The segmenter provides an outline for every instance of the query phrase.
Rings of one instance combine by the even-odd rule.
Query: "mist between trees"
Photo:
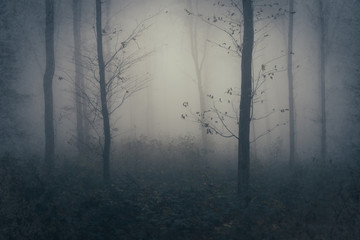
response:
[[[5,0],[0,3],[0,92],[0,152],[2,157],[0,163],[0,239],[80,239],[358,239],[360,222],[359,107],[359,19],[360,2],[355,0],[278,0],[174,0],[134,1],[98,0],[43,0],[17,1]]]

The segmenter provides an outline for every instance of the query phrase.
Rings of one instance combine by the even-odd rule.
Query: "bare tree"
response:
[[[54,0],[45,0],[46,9],[45,10],[46,17],[45,38],[46,62],[46,66],[45,73],[43,79],[44,100],[45,106],[45,121],[44,119],[45,127],[45,160],[48,170],[51,171],[53,167],[54,163],[54,157],[55,145],[54,140],[53,105],[53,90],[52,86],[54,73],[55,69],[54,46]]]
[[[81,89],[84,89],[84,80],[82,64],[82,60],[81,55],[82,57],[81,40],[81,10],[82,0],[73,0],[72,6],[73,12],[73,25],[74,47],[75,74],[75,91],[76,111],[77,133],[77,141],[76,141],[79,154],[82,150],[85,143],[85,124],[86,116],[84,116],[86,112],[86,108],[83,106],[83,102],[81,96]]]
[[[191,54],[194,66],[196,77],[196,81],[199,97],[200,112],[205,112],[205,102],[206,104],[205,95],[205,82],[203,76],[204,64],[206,56],[206,43],[204,40],[203,46],[202,57],[199,48],[199,43],[198,24],[199,18],[195,16],[198,15],[198,0],[195,1],[195,10],[193,10],[193,4],[191,0],[187,0],[187,5],[189,9],[189,12],[195,14],[191,14],[189,24]],[[207,135],[205,130],[201,129],[202,148],[205,149],[207,146]]]
[[[321,158],[323,161],[326,160],[327,156],[327,144],[326,140],[327,136],[326,129],[326,100],[325,75],[326,53],[326,49],[327,45],[326,40],[326,35],[325,16],[323,0],[318,0],[319,16],[320,37],[319,40],[320,54],[319,58],[320,66],[320,85],[321,119]]]
[[[101,0],[96,0],[96,34],[97,58],[91,57],[86,57],[87,61],[85,64],[93,77],[86,80],[89,81],[89,87],[82,91],[82,96],[87,102],[92,110],[93,118],[93,129],[97,132],[96,122],[97,118],[102,120],[102,134],[98,134],[100,143],[103,135],[102,153],[103,165],[103,177],[105,182],[110,182],[110,156],[112,136],[111,131],[118,131],[117,128],[112,129],[110,116],[123,105],[124,102],[135,93],[145,88],[148,81],[147,75],[143,76],[139,76],[129,73],[132,67],[150,54],[151,52],[144,53],[140,51],[141,49],[137,39],[149,26],[146,22],[153,18],[155,15],[149,17],[138,23],[134,29],[121,42],[118,30],[108,31],[104,30],[102,24]],[[103,37],[105,36],[111,39],[113,35],[117,35],[114,45],[109,45],[109,53],[105,55],[103,48]]]
[[[288,81],[289,103],[289,133],[290,155],[289,160],[290,166],[293,166],[295,159],[295,113],[294,104],[293,81],[293,58],[292,60],[293,52],[293,26],[294,4],[294,0],[289,0],[289,9],[288,42]]]
[[[339,26],[345,16],[343,14],[347,6],[348,7],[355,7],[356,2],[355,0],[350,2],[346,1],[330,1],[317,0],[316,2],[312,1],[307,7],[309,12],[314,19],[313,23],[318,33],[318,39],[319,53],[318,57],[319,65],[319,80],[320,124],[320,157],[324,162],[327,158],[327,153],[328,149],[327,144],[327,118],[328,118],[326,109],[327,105],[326,90],[326,76],[328,60],[328,56],[336,51],[334,48],[334,44],[336,41],[337,36],[341,30]],[[330,19],[333,25],[329,28]],[[331,9],[335,9],[333,13]]]
[[[110,179],[109,170],[110,155],[111,139],[110,126],[109,113],[107,105],[107,96],[105,77],[105,64],[103,54],[102,31],[102,15],[101,0],[96,0],[96,16],[97,50],[99,73],[100,92],[101,98],[101,110],[103,121],[104,144],[103,155],[103,177],[105,182],[109,182]]]
[[[244,24],[243,45],[241,71],[241,92],[239,124],[238,155],[238,192],[247,191],[249,186],[250,147],[250,137],[249,139],[251,113],[252,91],[252,58],[254,39],[253,10],[253,5],[252,0],[242,0],[243,10]]]
[[[16,2],[10,0],[6,0],[0,2],[0,27],[1,31],[0,38],[0,114],[0,155],[4,150],[8,152],[10,147],[15,145],[15,141],[18,142],[19,138],[23,138],[22,130],[18,127],[19,122],[16,116],[16,110],[19,104],[23,102],[24,98],[16,89],[19,78],[18,70],[20,69],[20,61],[16,50],[19,46],[18,45],[23,35],[19,36],[22,32],[17,25],[21,22],[16,14],[18,11]]]
[[[269,113],[265,116],[257,118],[253,117],[253,105],[257,100],[255,96],[257,91],[261,88],[267,77],[273,79],[274,73],[279,70],[275,67],[267,72],[266,65],[282,57],[275,58],[267,63],[262,64],[261,68],[257,77],[253,78],[253,68],[252,63],[254,43],[254,34],[260,34],[269,25],[271,19],[276,19],[284,14],[284,10],[280,7],[274,14],[267,16],[261,16],[262,8],[267,7],[271,8],[279,4],[260,4],[258,12],[254,18],[253,0],[243,0],[241,5],[236,1],[218,1],[216,5],[223,7],[228,8],[226,16],[215,16],[207,18],[200,14],[197,15],[205,22],[223,32],[229,37],[230,43],[222,42],[224,43],[213,43],[231,54],[241,58],[241,88],[238,94],[236,89],[230,88],[227,90],[226,94],[239,96],[239,101],[234,103],[230,100],[226,100],[232,106],[232,113],[220,111],[213,100],[213,105],[210,109],[200,112],[193,113],[187,101],[182,104],[189,109],[191,117],[199,121],[209,134],[215,133],[227,138],[233,137],[237,139],[238,145],[238,191],[246,194],[249,186],[250,146],[250,121],[264,119],[275,111]],[[254,25],[255,20],[259,22],[264,20],[270,21],[255,32]],[[254,137],[253,141],[267,134],[280,125],[278,124],[259,136]],[[261,34],[255,42],[259,42],[269,34]],[[235,121],[237,129],[234,129],[227,120]],[[187,9],[185,10],[190,15],[195,14]],[[219,98],[217,102],[224,103],[223,99]],[[186,114],[182,114],[182,118],[190,117]],[[214,96],[210,94],[207,96],[214,100]],[[280,111],[285,113],[285,108]]]

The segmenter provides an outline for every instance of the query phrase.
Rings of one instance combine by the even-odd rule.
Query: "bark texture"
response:
[[[289,103],[289,145],[290,143],[289,152],[289,163],[291,167],[294,165],[295,157],[295,114],[294,105],[293,82],[293,71],[292,73],[293,65],[293,27],[294,5],[294,0],[289,0],[289,18],[288,41],[288,60],[287,58],[288,64],[288,81]]]
[[[244,25],[243,46],[241,68],[241,93],[240,106],[238,150],[238,192],[247,192],[249,185],[250,148],[249,136],[250,128],[250,122],[251,118],[250,115],[252,96],[252,57],[254,37],[253,14],[253,5],[252,0],[242,0],[243,9]]]
[[[73,25],[74,47],[75,74],[75,89],[76,111],[77,133],[77,145],[78,151],[80,154],[85,143],[84,126],[84,110],[83,102],[81,97],[84,90],[84,86],[83,71],[81,64],[81,57],[82,53],[81,48],[81,4],[82,0],[73,0]]]
[[[99,70],[100,93],[101,95],[101,107],[103,122],[104,139],[103,154],[103,178],[105,183],[108,183],[110,180],[109,166],[110,160],[110,155],[111,139],[110,128],[109,113],[107,105],[107,96],[105,74],[105,65],[103,55],[102,31],[102,15],[101,0],[96,0],[96,24],[97,50]]]
[[[326,117],[326,98],[325,81],[325,77],[326,51],[325,53],[326,45],[326,33],[325,20],[324,11],[323,0],[319,0],[319,7],[320,15],[319,13],[320,19],[319,17],[320,33],[320,43],[319,41],[320,49],[320,60],[319,58],[320,64],[320,91],[321,113],[321,160],[325,161],[327,157],[327,144],[326,140],[327,138]]]
[[[44,125],[45,123],[45,162],[49,171],[53,170],[54,160],[55,145],[54,138],[54,134],[53,111],[53,78],[55,69],[54,46],[54,0],[45,0],[45,4],[46,8],[45,12],[46,14],[45,39],[46,62],[46,66],[45,73],[43,79],[44,100],[45,106]]]

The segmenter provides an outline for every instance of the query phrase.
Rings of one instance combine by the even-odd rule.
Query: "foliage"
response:
[[[211,94],[206,95],[212,102],[212,106],[207,109],[198,111],[192,111],[191,107],[187,101],[182,104],[187,109],[187,113],[181,114],[181,118],[186,119],[188,118],[201,124],[206,130],[206,134],[217,134],[226,138],[234,138],[239,139],[238,132],[238,128],[240,116],[239,112],[240,90],[235,87],[230,87],[225,91],[223,96],[217,97]],[[229,0],[223,0],[213,2],[214,8],[218,8],[217,14],[211,17],[206,17],[202,14],[197,14],[187,9],[184,11],[189,15],[197,16],[209,25],[226,34],[223,42],[211,42],[215,45],[223,49],[229,54],[242,58],[243,44],[241,41],[243,32],[243,10],[237,1]],[[275,109],[266,113],[262,116],[254,116],[255,105],[264,103],[264,95],[267,90],[264,87],[265,81],[272,81],[277,73],[283,72],[288,69],[277,65],[277,61],[287,55],[285,53],[266,62],[261,63],[261,65],[253,67],[255,72],[252,77],[251,113],[250,120],[255,121],[264,120],[275,112],[283,113],[290,109]],[[269,37],[268,28],[277,19],[289,14],[287,10],[281,6],[280,2],[265,2],[260,0],[256,2],[254,12],[254,20],[257,27],[254,27],[256,39],[255,46]],[[251,141],[253,142],[281,126],[286,125],[286,123],[279,123],[271,127]]]
[[[355,161],[348,161],[347,165],[327,164],[315,162],[309,165],[298,166],[292,173],[280,161],[254,162],[251,169],[252,173],[251,196],[245,199],[245,205],[240,204],[239,196],[234,192],[236,184],[234,164],[225,165],[226,157],[217,157],[202,159],[197,152],[197,146],[191,138],[180,138],[165,142],[146,140],[129,141],[126,145],[129,150],[119,161],[126,169],[115,169],[113,173],[113,183],[109,186],[102,185],[100,169],[87,164],[69,160],[58,166],[52,178],[48,179],[41,175],[37,158],[19,159],[6,155],[0,159],[0,239],[176,239],[357,239],[360,235],[360,197],[360,165]],[[136,164],[135,159],[141,168],[130,167]],[[186,164],[199,161],[199,164]]]

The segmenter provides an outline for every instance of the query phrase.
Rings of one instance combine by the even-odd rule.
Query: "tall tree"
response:
[[[150,54],[150,52],[144,53],[141,49],[140,44],[137,42],[140,35],[150,26],[146,23],[156,15],[151,16],[139,22],[131,32],[127,35],[121,36],[119,31],[115,29],[108,32],[102,24],[102,6],[101,0],[95,0],[96,12],[96,37],[97,53],[95,57],[90,56],[84,58],[84,64],[92,74],[93,78],[87,78],[88,84],[85,85],[87,91],[82,91],[83,96],[90,109],[89,114],[93,114],[91,124],[99,139],[103,139],[103,141],[99,141],[102,150],[103,168],[103,176],[105,184],[110,182],[110,154],[112,138],[111,133],[111,123],[110,119],[111,115],[121,107],[127,99],[137,92],[145,88],[148,81],[147,74],[144,76],[134,76],[130,71],[133,66]],[[105,35],[113,39],[109,36],[116,36],[114,41],[116,43],[108,46],[114,47],[107,52],[104,51],[104,40]],[[102,131],[97,131],[97,122],[100,119],[102,123]],[[112,130],[118,131],[117,127]]]
[[[204,93],[205,84],[203,76],[202,77],[206,53],[206,45],[204,41],[204,43],[202,56],[200,56],[199,44],[198,23],[199,18],[193,14],[191,14],[189,24],[191,54],[194,66],[196,77],[196,81],[198,90],[199,98],[200,112],[205,112],[205,91]],[[196,12],[194,13],[198,16],[198,0],[195,1],[195,12],[193,9],[193,5],[191,0],[188,0],[187,3],[190,13]],[[207,144],[207,135],[205,129],[201,128],[201,132],[202,148],[205,149]],[[200,125],[201,123],[203,121],[200,121]]]
[[[15,143],[13,138],[18,134],[18,130],[17,121],[15,121],[15,113],[17,105],[21,98],[15,90],[15,83],[18,79],[18,70],[19,63],[16,54],[16,48],[19,41],[17,36],[16,36],[19,31],[14,24],[16,16],[15,14],[16,10],[15,1],[6,0],[0,2],[0,27],[1,31],[0,38],[0,112],[0,153],[4,150],[8,151],[10,146]]]
[[[206,110],[194,113],[189,106],[188,102],[184,102],[183,106],[189,109],[190,117],[186,114],[180,115],[184,119],[189,117],[198,120],[210,135],[214,133],[226,138],[236,138],[238,145],[238,192],[246,194],[249,186],[250,178],[250,126],[251,120],[257,120],[264,119],[272,113],[269,113],[264,117],[257,118],[253,117],[253,106],[259,99],[254,101],[253,97],[263,84],[268,77],[272,79],[277,70],[276,65],[273,69],[265,70],[267,64],[277,59],[272,60],[262,65],[258,75],[255,79],[252,74],[253,66],[252,58],[254,46],[254,25],[255,21],[261,21],[265,19],[275,19],[283,15],[284,9],[280,8],[266,17],[260,17],[264,7],[271,9],[274,5],[270,4],[258,5],[259,9],[254,19],[254,6],[252,0],[247,0],[239,1],[231,0],[229,6],[227,1],[218,1],[216,6],[228,8],[224,16],[202,17],[202,14],[196,14],[205,22],[226,34],[231,42],[214,43],[221,48],[225,49],[227,53],[238,56],[241,60],[241,91],[237,93],[237,89],[228,88],[225,94],[236,98],[232,100],[227,101],[234,113],[229,113],[227,109],[223,111],[215,105],[224,102],[219,98],[215,98],[210,94],[206,95],[213,101],[213,106]],[[277,125],[268,129],[264,133],[257,136],[254,134],[253,143],[259,138],[268,134],[274,129],[281,125]],[[184,9],[189,16],[194,14],[191,10]],[[234,107],[233,102],[239,102],[239,107]],[[269,34],[265,34],[257,39],[264,38]],[[263,32],[266,28],[261,27]]]
[[[289,103],[289,142],[290,146],[289,151],[290,156],[289,157],[289,162],[290,166],[293,166],[295,158],[295,114],[294,105],[293,82],[293,58],[292,60],[293,54],[293,27],[294,5],[294,0],[289,0],[289,12],[288,35],[288,57],[287,61],[288,67],[287,73],[288,71],[288,81]]]
[[[253,3],[252,0],[242,0],[244,24],[243,43],[241,66],[241,93],[239,117],[238,160],[238,192],[247,192],[249,185],[249,181],[250,173],[249,175],[250,157],[250,142],[249,137],[251,116],[250,115],[252,96],[252,58],[254,39],[253,7]]]
[[[109,182],[110,178],[109,170],[110,156],[111,139],[110,126],[109,113],[107,105],[107,96],[105,76],[105,66],[103,54],[102,29],[102,13],[101,0],[95,0],[96,4],[96,31],[97,49],[97,53],[99,73],[100,90],[101,110],[103,121],[104,144],[103,149],[103,177],[105,182]]]
[[[53,105],[53,90],[52,86],[54,73],[55,69],[54,44],[54,0],[45,0],[45,12],[46,16],[45,37],[46,62],[46,66],[45,73],[43,79],[44,100],[45,106],[45,117],[44,121],[45,125],[45,162],[49,171],[51,171],[53,167],[54,163],[54,159],[55,145],[54,140]]]
[[[73,25],[74,47],[75,74],[75,89],[76,111],[77,133],[77,144],[78,152],[80,153],[83,146],[85,142],[85,135],[84,131],[85,119],[84,112],[85,114],[86,109],[83,105],[81,90],[82,92],[84,88],[84,81],[83,70],[81,60],[82,51],[81,48],[81,8],[82,0],[73,0],[72,4],[73,14]]]
[[[323,0],[318,0],[319,14],[319,21],[320,35],[319,42],[320,54],[319,58],[320,70],[320,99],[321,105],[320,103],[321,109],[321,158],[323,161],[326,160],[327,149],[326,134],[327,136],[326,129],[326,104],[325,77],[325,70],[326,58],[326,54],[325,50],[327,45],[326,42],[326,35],[325,16],[323,2]]]

